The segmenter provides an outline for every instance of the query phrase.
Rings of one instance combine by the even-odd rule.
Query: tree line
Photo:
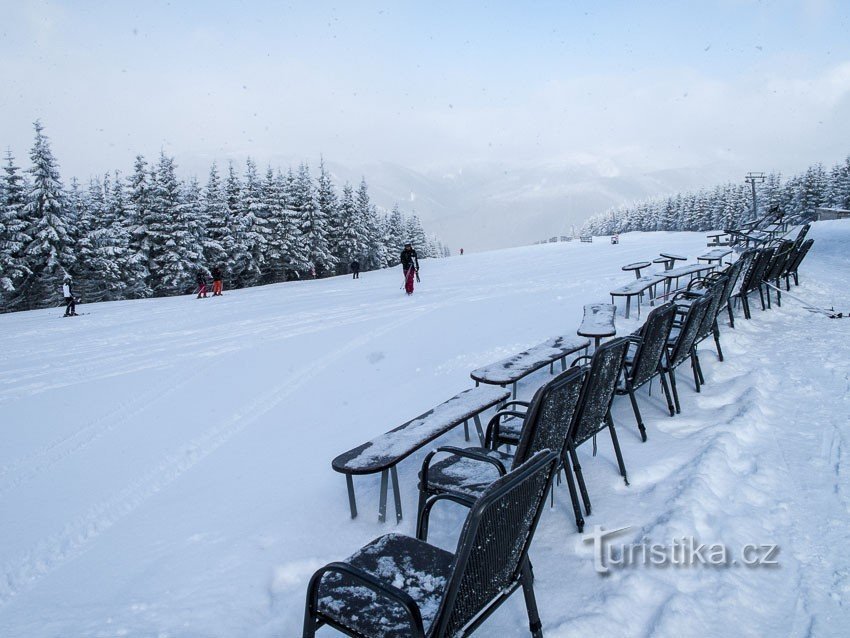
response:
[[[803,172],[784,180],[778,172],[767,175],[765,181],[756,186],[758,211],[753,211],[751,185],[728,183],[711,188],[660,198],[656,198],[615,208],[589,218],[584,224],[581,234],[608,235],[633,231],[704,231],[718,229],[735,228],[777,206],[787,215],[813,219],[817,207],[850,209],[850,155],[845,160],[828,170],[821,164],[811,166]]]
[[[22,171],[8,149],[0,181],[0,312],[53,306],[61,299],[61,281],[68,274],[76,281],[76,293],[89,302],[186,294],[194,289],[197,272],[208,276],[216,265],[222,270],[228,289],[346,273],[353,259],[365,270],[397,266],[404,243],[410,241],[421,257],[447,257],[450,251],[435,237],[426,235],[417,216],[402,214],[397,204],[389,214],[371,202],[365,177],[356,188],[346,182],[339,193],[322,160],[315,179],[306,163],[285,172],[269,167],[262,173],[249,157],[241,175],[231,161],[223,172],[214,162],[203,187],[197,178],[178,179],[174,159],[163,153],[151,164],[139,154],[128,177],[116,171],[91,179],[86,187],[73,178],[66,189],[41,122],[36,121],[30,168]]]

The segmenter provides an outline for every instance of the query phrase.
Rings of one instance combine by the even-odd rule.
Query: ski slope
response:
[[[317,566],[349,555],[367,541],[390,530],[414,534],[417,472],[427,448],[398,466],[405,517],[400,525],[377,523],[378,477],[355,477],[360,517],[350,520],[344,478],[329,467],[333,457],[471,387],[469,371],[559,334],[575,334],[585,303],[609,300],[606,291],[633,278],[619,266],[670,251],[694,257],[705,250],[705,235],[694,233],[629,233],[617,244],[549,244],[421,262],[421,282],[412,298],[402,293],[400,269],[236,291],[214,299],[187,297],[80,305],[83,316],[64,320],[61,308],[0,316],[0,637],[300,637],[306,582]],[[638,392],[650,440],[641,444],[627,398],[616,398],[613,412],[632,486],[620,480],[609,441],[602,435],[596,459],[587,445],[579,449],[594,508],[587,527],[628,528],[618,543],[665,542],[688,535],[737,550],[748,543],[778,545],[777,567],[637,566],[596,574],[590,546],[575,531],[566,486],[557,487],[555,508],[545,510],[532,550],[538,602],[547,638],[599,636],[844,636],[850,626],[850,560],[844,547],[850,515],[850,319],[831,320],[785,298],[782,307],[737,322],[735,331],[721,324],[725,363],[707,346],[702,360],[707,384],[697,396],[686,368],[679,375],[683,414],[669,418],[658,390]],[[793,292],[813,303],[850,309],[850,222],[814,223],[815,243]],[[523,597],[517,594],[480,628],[481,636],[528,636]],[[464,512],[448,505],[432,518],[432,541],[452,550]],[[549,377],[544,369],[519,384],[524,399]],[[441,438],[440,443],[463,444],[462,427]],[[640,325],[617,316],[619,335]]]

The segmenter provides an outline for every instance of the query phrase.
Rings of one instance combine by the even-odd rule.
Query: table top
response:
[[[637,270],[648,267],[652,264],[648,261],[639,261],[641,262],[636,262],[628,264],[622,267],[622,270],[626,271],[629,270]]]
[[[601,337],[612,336],[616,334],[616,329],[614,323],[616,309],[616,305],[605,303],[593,303],[584,306],[584,316],[581,324],[577,332],[578,335],[589,337]]]
[[[663,257],[669,260],[685,260],[688,258],[687,257],[675,254],[667,253],[660,253],[661,257]]]

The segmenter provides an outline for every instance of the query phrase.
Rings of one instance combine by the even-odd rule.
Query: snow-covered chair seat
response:
[[[643,442],[648,439],[634,392],[656,376],[660,376],[662,386],[670,414],[674,416],[674,407],[665,376],[662,360],[676,314],[676,305],[670,301],[652,311],[637,334],[629,337],[632,345],[625,359],[624,374],[616,389],[616,394],[629,396]]]
[[[516,384],[522,378],[548,365],[550,369],[550,373],[554,373],[554,363],[560,360],[562,371],[566,369],[566,357],[580,350],[587,349],[590,344],[589,339],[570,336],[556,336],[542,343],[499,361],[472,371],[470,375],[478,387],[479,383],[503,386],[512,384],[512,396],[516,400]]]
[[[547,449],[492,483],[472,505],[461,532],[455,552],[451,553],[427,543],[428,521],[432,507],[448,497],[440,494],[429,498],[415,539],[393,534],[376,539],[344,561],[331,563],[315,572],[309,583],[302,638],[313,638],[320,627],[329,625],[350,636],[374,638],[441,638],[468,636],[519,588],[523,589],[531,633],[534,638],[542,638],[542,630],[533,589],[528,552],[558,460],[557,454]]]
[[[579,400],[567,440],[567,452],[564,456],[565,468],[578,530],[583,531],[584,520],[572,476],[574,470],[587,515],[591,510],[590,501],[581,470],[576,450],[580,445],[588,440],[593,439],[595,453],[595,435],[605,428],[609,430],[621,474],[628,485],[627,475],[610,410],[617,383],[621,373],[630,342],[628,338],[620,337],[601,344],[592,357],[583,357],[579,359],[590,359]]]
[[[541,450],[549,449],[562,456],[573,415],[577,406],[585,371],[575,366],[538,389],[524,414],[509,410],[497,412],[491,419],[487,427],[486,447],[460,448],[447,446],[438,448],[425,457],[420,474],[419,515],[428,496],[444,493],[453,494],[460,500],[471,504],[484,489],[510,469],[517,467]],[[514,455],[496,448],[506,443],[516,446]],[[511,424],[510,432],[504,437],[503,427],[506,422]],[[514,439],[516,423],[520,425],[519,436]]]

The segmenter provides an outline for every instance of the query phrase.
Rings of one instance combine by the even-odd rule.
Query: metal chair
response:
[[[699,328],[712,300],[709,296],[703,296],[691,302],[684,317],[679,325],[672,330],[668,340],[667,349],[664,365],[664,371],[669,375],[676,413],[681,412],[676,382],[675,369],[693,355],[695,342]],[[695,372],[695,379],[699,390],[698,378]],[[692,366],[695,365],[692,359]]]
[[[671,417],[674,415],[674,407],[664,372],[663,357],[676,314],[676,305],[670,301],[651,311],[639,332],[628,337],[633,347],[625,358],[623,381],[614,391],[619,395],[628,394],[630,399],[642,440],[647,441],[646,431],[634,392],[656,376],[660,376],[661,383]]]
[[[327,625],[355,638],[457,638],[470,636],[518,587],[523,589],[531,634],[535,638],[542,638],[542,628],[534,594],[528,552],[558,460],[556,453],[547,450],[539,453],[514,470],[492,483],[473,504],[462,529],[456,550],[452,553],[427,543],[427,520],[434,504],[443,500],[456,500],[450,493],[429,497],[423,512],[426,522],[417,538],[396,534],[382,536],[363,547],[345,561],[331,563],[315,572],[309,583],[304,617],[303,638],[314,638],[317,628]]]

